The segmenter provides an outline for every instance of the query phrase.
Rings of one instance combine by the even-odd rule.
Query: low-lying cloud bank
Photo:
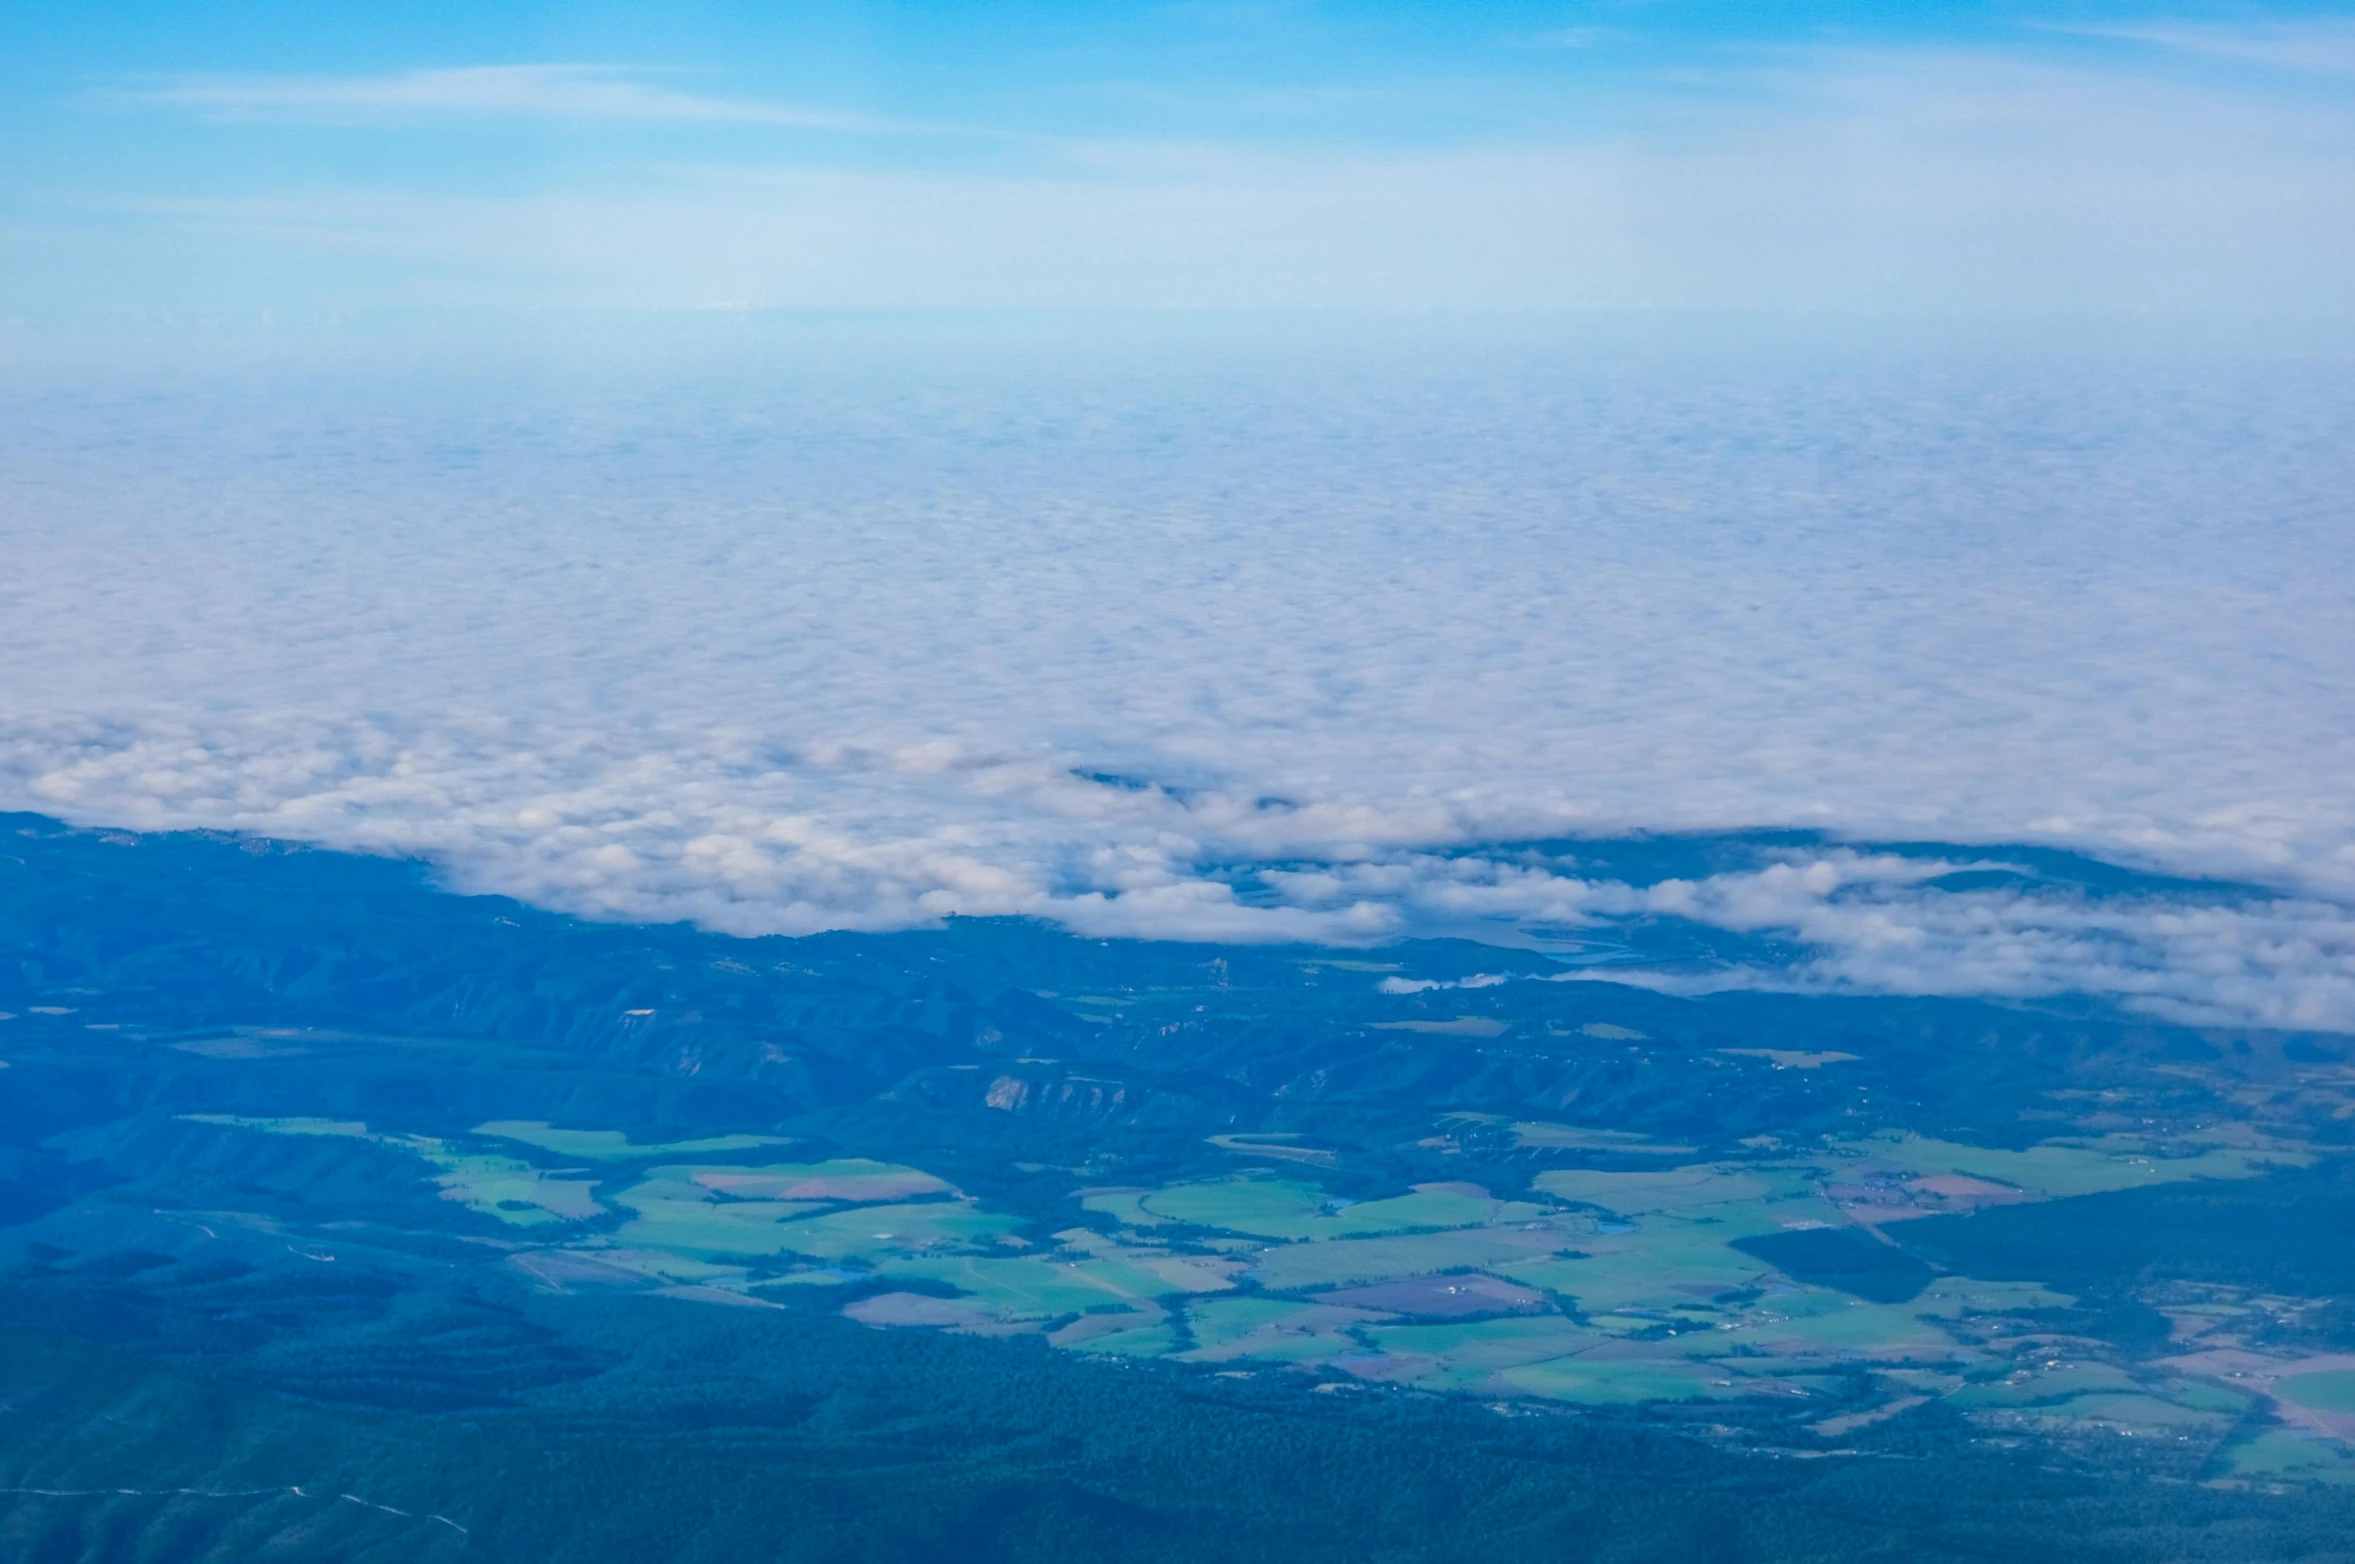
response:
[[[1739,836],[1698,842],[1749,864],[1709,874],[1630,876],[1612,860],[1648,844],[1562,838],[1541,844],[1459,842],[1470,822],[1441,799],[1390,813],[1364,802],[1292,804],[1221,792],[1189,796],[1028,756],[977,757],[946,743],[891,753],[846,748],[780,758],[739,735],[716,735],[703,750],[615,747],[591,735],[533,735],[493,726],[402,741],[380,729],[268,723],[206,733],[92,725],[0,728],[0,792],[76,819],[159,829],[201,825],[430,858],[457,884],[602,917],[697,924],[744,935],[911,927],[952,915],[1028,915],[1101,936],[1362,944],[1439,931],[1596,952],[1571,974],[1691,992],[1746,988],[2002,997],[2092,994],[2173,1021],[2355,1031],[2355,910],[2341,900],[2129,873],[2055,877],[2047,852],[1913,846],[1901,851]],[[1662,963],[1619,932],[1669,921],[1763,938],[1771,955]]]
[[[407,364],[24,383],[0,404],[0,806],[140,828],[207,826],[431,858],[453,883],[615,919],[683,919],[742,933],[909,927],[953,914],[1041,916],[1098,936],[1363,942],[1428,931],[1584,938],[1663,918],[1745,937],[1741,955],[1650,970],[1647,981],[1991,995],[2100,994],[2170,1017],[2355,1028],[2355,566],[2343,546],[2348,375],[2327,356],[1813,345],[1732,349],[1602,332],[1467,344],[1248,324],[1223,347],[1140,337],[1067,351],[979,338],[881,348],[789,333],[719,357],[554,361],[543,375]],[[1675,875],[1630,876],[1583,850],[1498,844],[1797,826],[1826,837]],[[1987,872],[2020,842],[2258,890]]]
[[[1941,858],[1836,849],[1782,851],[1764,868],[1642,885],[1510,869],[1476,857],[1452,860],[1438,888],[1419,888],[1418,901],[1490,911],[1518,905],[1541,906],[1552,927],[1591,932],[1606,942],[1622,921],[1675,918],[1797,946],[1782,960],[1651,966],[1640,960],[1584,967],[1555,981],[1599,978],[1694,994],[1744,988],[2021,998],[2090,993],[2129,1009],[2185,1023],[2355,1030],[2355,910],[2331,901],[2255,895],[2221,886],[2206,894],[2135,877],[2098,895],[2076,886],[2043,884],[2000,849]],[[1450,982],[1390,980],[1395,991],[1483,986],[1502,977],[1478,975]]]

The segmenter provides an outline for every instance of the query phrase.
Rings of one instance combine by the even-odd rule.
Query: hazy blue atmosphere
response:
[[[0,15],[0,1557],[48,1560],[1422,1564],[2355,1563],[2355,14],[2344,5],[1502,3],[383,5],[28,3]]]
[[[749,4],[304,7],[281,3],[55,5],[12,6],[0,66],[1,311],[301,315],[393,307],[1673,307],[2321,311],[2342,316],[2354,239],[2355,32],[2342,5],[1714,3],[1299,4]]]

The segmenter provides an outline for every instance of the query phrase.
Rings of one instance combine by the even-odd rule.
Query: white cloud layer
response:
[[[2326,357],[1849,346],[1703,351],[1651,336],[1513,328],[1523,342],[1359,341],[1266,321],[1225,328],[1185,323],[1056,348],[952,330],[758,332],[712,355],[551,358],[545,375],[385,358],[248,374],[19,376],[0,426],[0,804],[141,827],[204,825],[432,856],[457,883],[613,917],[692,920],[736,932],[899,927],[952,913],[1032,913],[1093,933],[1366,941],[1404,932],[1674,916],[1807,945],[1797,967],[1696,979],[1969,994],[2106,993],[2172,1016],[2355,1027],[2355,569],[2345,549],[2347,365]],[[1937,889],[1923,860],[1831,850],[1760,870],[1641,888],[1483,845],[1558,834],[1767,825],[1819,826],[1859,841],[2037,842],[2272,887],[2256,898]],[[1232,869],[1273,864],[1241,893]]]
[[[1551,979],[1630,981],[1686,994],[1748,988],[1917,995],[2038,998],[2080,992],[2112,998],[2132,1009],[2187,1023],[2355,1030],[2355,916],[2344,903],[2315,897],[2192,898],[2149,893],[2095,897],[2064,889],[1941,889],[1927,883],[1950,873],[2005,866],[2000,851],[1977,859],[1933,859],[1832,849],[1789,851],[1769,867],[1637,886],[1460,856],[1327,871],[1313,877],[1326,893],[1402,901],[1425,916],[1540,920],[1554,927],[1583,927],[1607,943],[1613,919],[1669,917],[1803,944],[1811,952],[1796,961],[1668,970],[1607,962]],[[1460,980],[1385,978],[1382,992],[1491,987],[1507,978],[1482,973]]]

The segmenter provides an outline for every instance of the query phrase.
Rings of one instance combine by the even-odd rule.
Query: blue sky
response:
[[[2355,22],[2342,7],[1705,5],[1658,3],[1456,5],[555,5],[13,5],[0,29],[0,309],[22,316],[113,310],[344,310],[409,306],[1583,306],[2332,308],[2344,290],[2355,224]]]

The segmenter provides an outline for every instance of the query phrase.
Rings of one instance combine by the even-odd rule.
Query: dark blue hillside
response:
[[[1476,1560],[1682,1561],[2347,1559],[2355,1500],[2317,1488],[2269,1498],[2197,1488],[2206,1456],[2183,1448],[2004,1446],[1939,1404],[1826,1435],[1885,1396],[1870,1371],[1828,1368],[1805,1407],[1771,1399],[1601,1407],[1508,1406],[1275,1371],[1238,1381],[1179,1361],[1092,1361],[1019,1340],[865,1328],[840,1311],[884,1286],[855,1274],[754,1287],[723,1308],[516,1264],[534,1231],[452,1198],[409,1136],[617,1190],[645,1174],[661,1141],[742,1132],[790,1139],[792,1157],[899,1160],[941,1176],[1011,1220],[1022,1245],[1087,1222],[1084,1190],[1233,1175],[1236,1137],[1274,1136],[1337,1210],[1425,1183],[1524,1192],[1548,1170],[1638,1171],[1642,1135],[1730,1163],[1889,1127],[2004,1148],[2080,1126],[2211,1124],[2265,1095],[2271,1133],[2344,1144],[2349,1127],[2300,1072],[2338,1068],[2345,1038],[2169,1028],[2093,1008],[1729,993],[1696,1000],[1560,975],[1552,956],[1449,940],[1358,950],[1093,941],[1025,922],[959,920],[932,932],[756,940],[586,921],[438,889],[420,865],[212,835],[130,836],[15,815],[0,822],[0,1505],[0,1553],[21,1558],[681,1560]],[[2186,1276],[2225,1283],[2324,1277],[2282,1262],[2321,1172],[1923,1219],[1896,1244],[1801,1230],[1749,1245],[1788,1276],[1887,1301],[1958,1271],[2080,1278],[2087,1303],[2021,1323],[2098,1342],[2159,1318],[2130,1297],[2153,1246],[2073,1240],[2077,1210],[2221,1233]],[[471,1133],[494,1119],[621,1133],[647,1151],[601,1164]],[[1507,982],[1383,994],[1385,975]],[[611,1203],[567,1231],[602,1242],[627,1220]],[[2338,1317],[2318,1305],[2295,1328],[2332,1340]],[[1756,1050],[1855,1057],[1788,1069]]]

